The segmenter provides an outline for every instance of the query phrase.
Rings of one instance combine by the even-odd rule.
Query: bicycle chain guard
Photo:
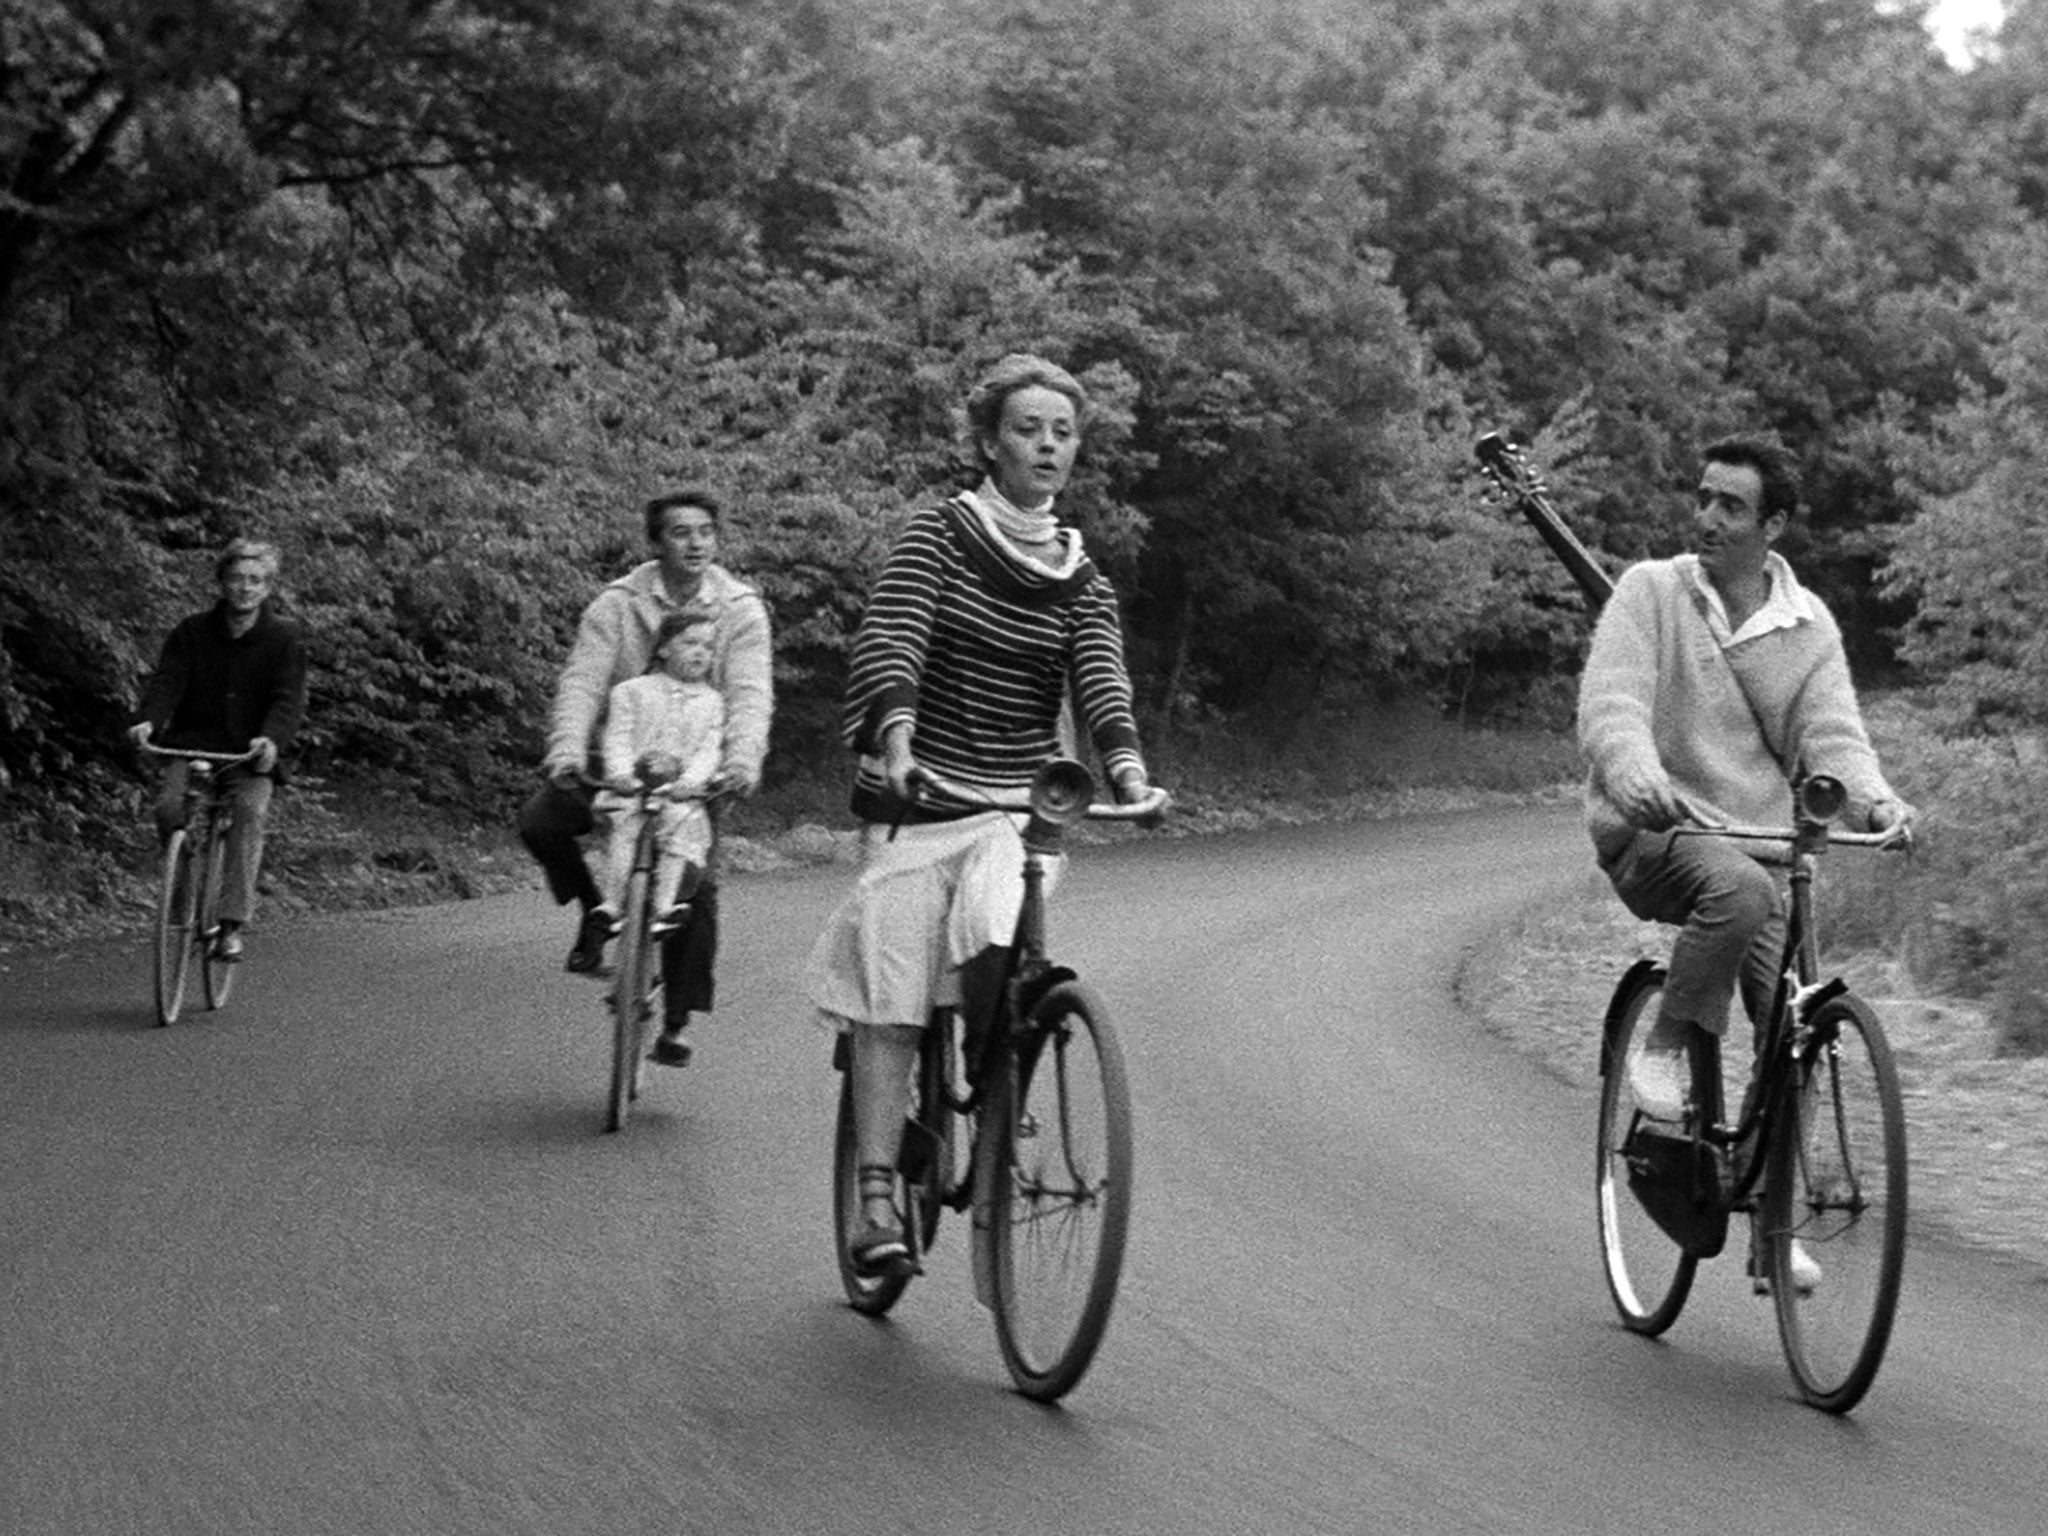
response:
[[[1657,1129],[1639,1117],[1622,1149],[1631,1193],[1656,1223],[1685,1252],[1698,1260],[1717,1256],[1725,1246],[1729,1215],[1722,1199],[1722,1158],[1715,1148],[1690,1134]]]

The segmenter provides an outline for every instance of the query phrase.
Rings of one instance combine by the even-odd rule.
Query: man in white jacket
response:
[[[695,488],[657,496],[643,510],[652,558],[606,586],[585,610],[557,687],[543,769],[547,782],[521,809],[519,835],[543,868],[557,903],[579,902],[582,913],[566,969],[585,973],[599,968],[610,925],[597,910],[601,896],[577,840],[593,828],[591,780],[602,776],[596,759],[611,689],[646,672],[663,618],[680,613],[710,623],[713,657],[710,681],[724,698],[726,719],[718,788],[744,794],[758,785],[773,711],[772,646],[767,610],[757,590],[715,562],[722,514],[715,497]],[[691,921],[664,940],[664,1035],[677,1041],[693,1013],[708,1012],[713,1005],[718,903],[715,870],[708,871],[691,905]]]
[[[1580,686],[1577,735],[1588,765],[1587,817],[1600,865],[1635,916],[1678,926],[1660,1007],[1634,1075],[1645,1103],[1677,1103],[1691,1030],[1723,1036],[1737,985],[1754,1026],[1769,1013],[1784,935],[1785,901],[1773,873],[1728,840],[1672,835],[1678,823],[1790,826],[1794,770],[1832,775],[1848,787],[1852,810],[1871,831],[1900,827],[1913,813],[1888,785],[1866,732],[1836,622],[1820,599],[1800,585],[1786,560],[1771,548],[1799,503],[1797,476],[1782,448],[1757,438],[1728,438],[1707,447],[1696,497],[1695,553],[1636,564],[1623,574],[1598,623]]]

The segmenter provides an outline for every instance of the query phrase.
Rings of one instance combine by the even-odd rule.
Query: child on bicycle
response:
[[[724,697],[709,681],[714,659],[712,624],[684,610],[665,616],[655,634],[650,671],[611,689],[600,751],[605,787],[596,797],[593,808],[610,823],[603,899],[597,909],[616,930],[641,824],[635,792],[643,763],[653,780],[666,780],[657,809],[657,858],[653,905],[661,923],[678,923],[687,911],[682,905],[709,860],[713,828],[702,800],[720,771],[725,719]],[[665,1032],[655,1051],[656,1061],[687,1055],[687,1050]]]

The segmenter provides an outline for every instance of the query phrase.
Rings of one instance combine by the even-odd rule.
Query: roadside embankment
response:
[[[2048,1058],[2001,1056],[1984,1004],[1922,995],[1898,964],[1880,955],[1831,956],[1831,963],[1878,1012],[1899,1062],[1907,1111],[1912,1221],[1921,1230],[1936,1230],[1968,1243],[2048,1266]],[[1484,1024],[1585,1093],[1590,1139],[1597,1088],[1597,1040],[1610,992],[1623,970],[1639,956],[1664,957],[1671,931],[1632,918],[1593,870],[1532,896],[1518,919],[1468,955],[1459,975],[1459,998]]]

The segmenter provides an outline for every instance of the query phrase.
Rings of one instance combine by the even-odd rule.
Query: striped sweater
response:
[[[1117,602],[1108,581],[1085,558],[1059,576],[1028,565],[959,499],[915,515],[889,556],[854,641],[843,725],[846,743],[862,756],[852,807],[865,820],[890,820],[897,814],[879,764],[883,731],[899,720],[913,724],[915,757],[942,775],[993,790],[1022,790],[1042,763],[1060,753],[1059,722],[1069,684],[1079,713],[1110,776],[1127,767],[1142,768]],[[911,813],[910,820],[946,820],[973,813],[972,806],[923,805]]]

